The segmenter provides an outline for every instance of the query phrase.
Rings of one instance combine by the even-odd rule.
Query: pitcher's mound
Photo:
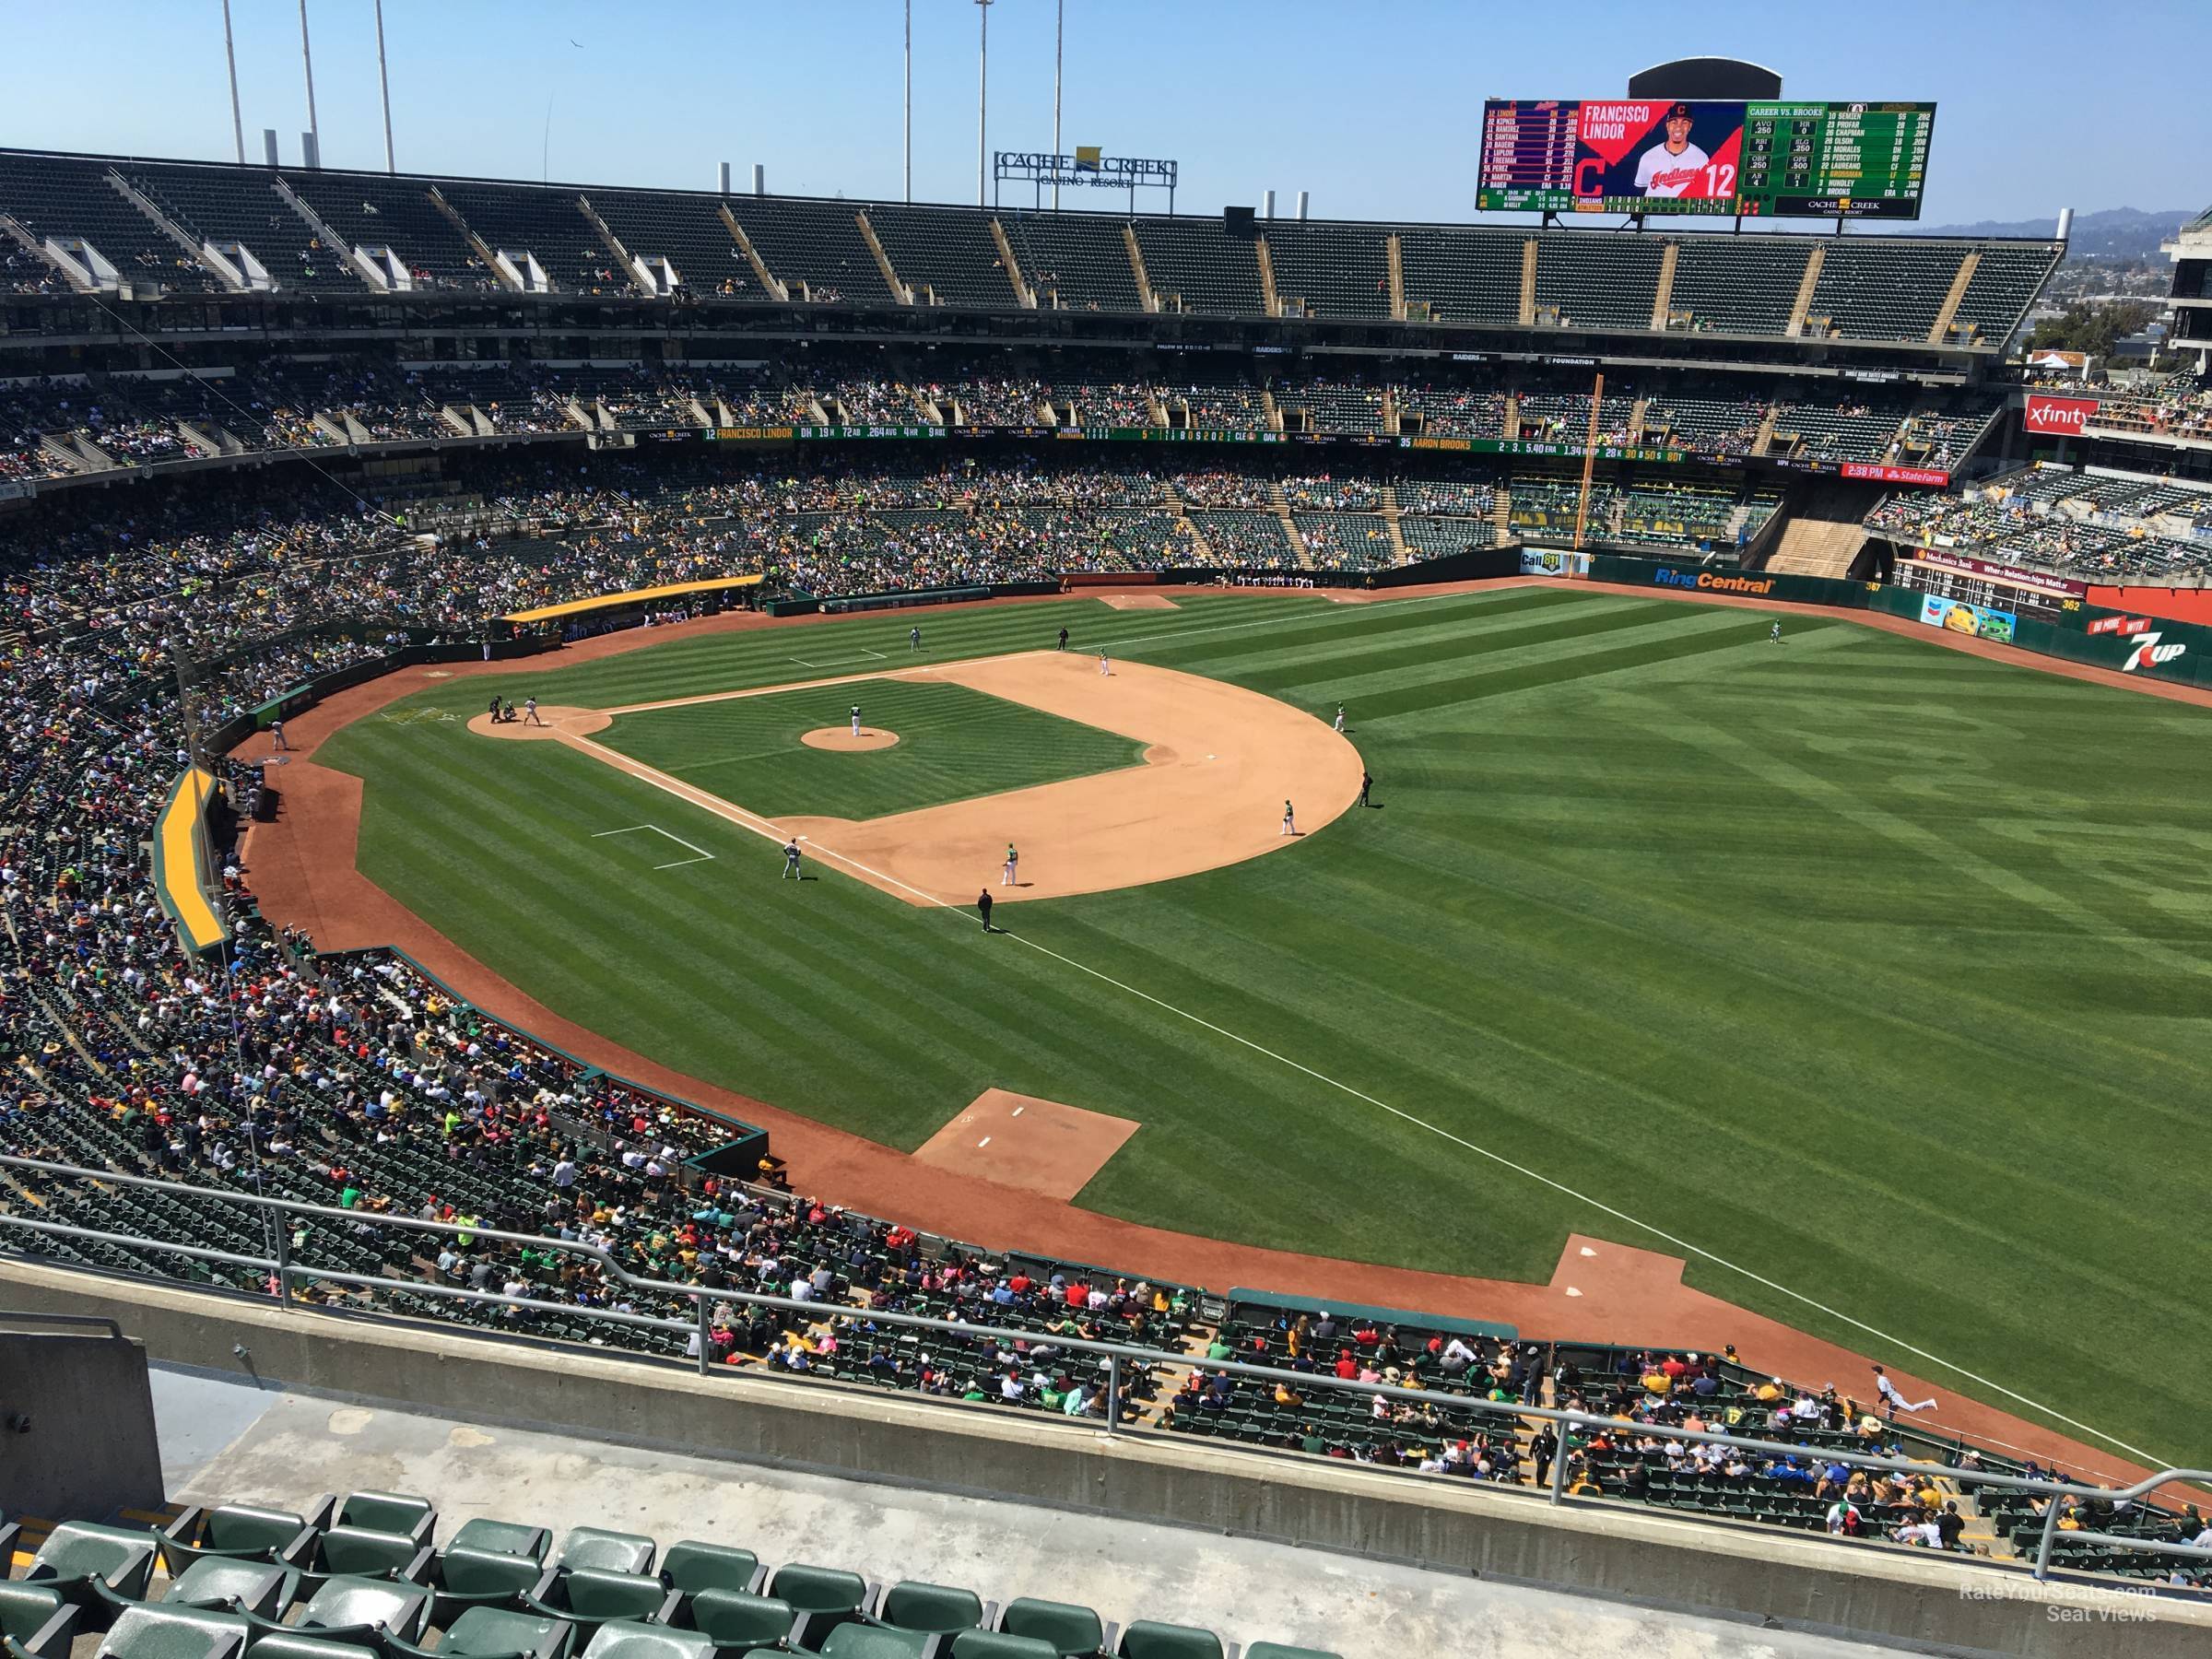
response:
[[[918,1161],[1057,1199],[1072,1200],[1140,1125],[1135,1122],[994,1088],[985,1090],[912,1155]]]
[[[852,752],[884,749],[900,742],[897,734],[876,728],[864,728],[856,737],[848,726],[832,726],[814,729],[802,735],[801,743],[816,748]]]
[[[536,712],[544,725],[525,724],[520,709],[514,721],[493,723],[488,712],[478,712],[468,721],[467,727],[470,732],[504,740],[533,740],[551,738],[560,732],[582,736],[603,730],[612,724],[612,716],[598,710],[541,704]]]
[[[1100,596],[1100,602],[1109,607],[1120,610],[1173,610],[1181,608],[1172,600],[1164,595],[1153,594],[1116,594]]]

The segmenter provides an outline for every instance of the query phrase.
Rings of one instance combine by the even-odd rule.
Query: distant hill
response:
[[[2072,230],[2068,257],[2137,259],[2158,256],[2161,241],[2172,236],[2181,225],[2196,215],[2197,209],[2149,211],[2120,207],[2076,214]],[[2044,218],[1927,227],[1901,227],[1917,235],[1985,237],[2049,237],[2055,234],[2056,215]]]

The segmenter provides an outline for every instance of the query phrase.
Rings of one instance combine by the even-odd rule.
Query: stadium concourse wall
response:
[[[318,1396],[501,1427],[535,1430],[1275,1541],[1674,1610],[1949,1653],[2049,1659],[2092,1651],[2113,1659],[2173,1659],[2204,1653],[2212,1614],[2197,1605],[2061,1577],[2038,1584],[2022,1567],[1840,1545],[1822,1535],[1777,1533],[1587,1503],[1550,1506],[1541,1495],[1450,1480],[1409,1481],[1389,1470],[1102,1432],[1096,1425],[747,1373],[700,1377],[682,1364],[363,1320],[10,1260],[0,1262],[0,1301],[29,1312],[59,1311],[113,1318],[156,1361]],[[2094,1647],[2083,1646],[2083,1623],[2096,1625]]]

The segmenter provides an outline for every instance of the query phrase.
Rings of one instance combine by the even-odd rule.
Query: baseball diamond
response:
[[[2031,1330],[2101,1305],[2099,1284],[2143,1249],[2191,1250],[2157,1218],[2188,1204],[2185,1175],[2141,1159],[2177,1107],[2131,1069],[2151,1060],[2183,1090],[2197,1062],[2184,1019],[2212,908],[2205,836],[2170,819],[2171,793],[2212,782],[2194,711],[2079,685],[1831,618],[1801,619],[1771,655],[1765,613],[1560,584],[1335,605],[1293,595],[1182,595],[1176,614],[1112,613],[1091,602],[958,611],[933,622],[921,675],[999,684],[1059,620],[1123,665],[1103,681],[1070,653],[1058,681],[1104,699],[1165,670],[1274,703],[1335,743],[1378,780],[1377,806],[1323,820],[1324,802],[1295,782],[1305,836],[1277,840],[1280,790],[1256,780],[1251,861],[1007,913],[1015,938],[989,941],[918,900],[876,861],[953,854],[935,903],[964,904],[995,873],[1006,833],[984,820],[966,843],[902,848],[897,830],[941,807],[853,822],[807,813],[802,782],[776,786],[774,820],[728,818],[560,744],[483,750],[463,725],[352,720],[311,759],[362,778],[361,871],[533,999],[682,1072],[899,1147],[917,1147],[981,1088],[1003,1087],[1142,1124],[1080,1194],[1082,1205],[1169,1230],[1368,1261],[1542,1279],[1590,1201],[1694,1247],[1689,1282],[1839,1339],[1847,1315],[1878,1302],[1888,1329],[1940,1336],[1947,1360],[2006,1374],[2030,1399],[2155,1441],[2188,1432],[2184,1394],[2097,1385],[2095,1358],[2035,1359]],[[618,707],[782,687],[788,657],[774,629],[705,635],[492,683],[540,688],[549,705]],[[652,818],[679,829],[717,858],[643,882],[608,881],[588,837],[602,823]],[[2177,1374],[2206,1334],[2188,1303],[2146,1286],[2136,1303],[2096,1314],[2129,1353],[2164,1353]],[[826,873],[801,908],[759,906],[754,890],[794,824]],[[1022,830],[1023,876],[1088,886],[1064,860],[1089,819]],[[893,618],[813,624],[810,652],[876,646],[904,629]],[[1928,710],[1924,741],[1885,736],[1876,712],[1901,696]],[[468,708],[476,676],[415,688],[397,708]],[[2003,780],[2047,772],[2065,754],[2063,795],[2006,793]],[[1883,1242],[1838,1278],[1835,1230]],[[2114,999],[2090,1010],[2068,986],[2093,961]],[[2147,1195],[2130,1206],[2068,1205],[2102,1184]],[[743,763],[699,773],[743,805]],[[2055,1206],[2074,1216],[2061,1247],[2036,1220]],[[1342,702],[1358,748],[1318,718]],[[1394,1195],[1381,1207],[1350,1197],[1378,1182]]]

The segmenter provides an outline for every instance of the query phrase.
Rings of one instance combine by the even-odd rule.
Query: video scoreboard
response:
[[[1672,100],[1492,100],[1486,102],[1477,205],[1480,210],[1691,214],[1751,217],[1918,218],[1935,107],[1932,103]]]

